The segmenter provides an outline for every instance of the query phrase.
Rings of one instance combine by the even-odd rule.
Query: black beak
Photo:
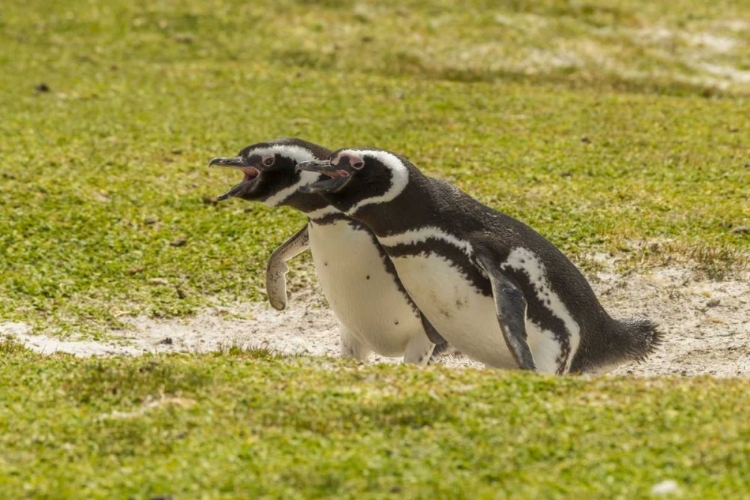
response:
[[[244,159],[239,156],[235,157],[217,157],[212,159],[209,164],[209,167],[214,166],[239,167],[244,167],[248,166]]]
[[[218,202],[232,197],[239,196],[247,192],[253,184],[253,181],[261,174],[261,170],[257,166],[253,166],[248,163],[246,158],[239,156],[234,157],[218,157],[211,160],[208,167],[216,166],[220,166],[240,169],[244,175],[243,181],[241,182],[225,193],[217,197]]]
[[[325,175],[329,179],[322,180],[299,188],[300,192],[311,194],[315,194],[336,193],[346,185],[351,179],[349,173],[336,167],[327,160],[315,160],[299,163],[296,167],[296,171],[307,171]]]
[[[313,160],[311,161],[304,162],[296,164],[296,171],[307,171],[326,174],[324,173],[328,172],[334,172],[338,169],[331,164],[329,160]]]
[[[230,198],[237,196],[246,190],[246,186],[242,183],[235,186],[228,191],[216,197],[217,201],[223,201]]]

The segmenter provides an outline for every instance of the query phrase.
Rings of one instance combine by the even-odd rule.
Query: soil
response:
[[[632,376],[682,375],[687,376],[750,377],[750,272],[741,273],[725,281],[710,281],[686,268],[657,268],[648,272],[619,275],[612,272],[601,272],[591,277],[592,285],[605,308],[616,318],[647,317],[657,322],[664,333],[664,343],[647,361],[620,366],[611,373]],[[132,329],[111,331],[106,341],[59,339],[49,336],[32,334],[30,326],[20,323],[0,323],[0,336],[11,336],[33,350],[45,353],[64,352],[82,356],[183,352],[206,352],[232,347],[264,347],[283,354],[298,354],[310,356],[338,356],[338,322],[326,305],[317,289],[308,289],[291,296],[287,311],[279,312],[264,303],[246,303],[228,307],[212,307],[190,318],[165,320],[137,317],[128,320]],[[451,351],[436,362],[455,367],[482,366],[459,354]],[[373,355],[371,362],[397,362]]]

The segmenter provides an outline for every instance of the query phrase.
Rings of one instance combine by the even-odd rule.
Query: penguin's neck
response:
[[[355,212],[348,215],[369,227],[376,235],[381,237],[399,233],[434,223],[434,217],[436,206],[435,199],[429,185],[431,180],[421,175],[415,176],[411,174],[409,183],[397,197],[387,202],[368,204],[363,206]]]

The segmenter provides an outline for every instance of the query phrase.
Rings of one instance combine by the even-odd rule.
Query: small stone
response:
[[[651,492],[654,495],[670,495],[678,493],[680,489],[676,481],[672,480],[666,480],[656,484],[652,487]]]
[[[49,86],[45,83],[41,83],[37,85],[36,85],[34,89],[37,93],[47,93],[51,90]]]
[[[152,285],[168,285],[169,283],[167,279],[161,278],[152,278],[147,281],[147,282]]]
[[[179,299],[185,299],[187,296],[187,294],[179,287],[175,287],[175,290]]]
[[[709,300],[706,304],[707,307],[716,307],[721,304],[721,299],[717,298],[716,298]]]
[[[179,42],[177,43],[191,44],[195,42],[195,38],[193,35],[187,34],[178,34],[173,37],[174,41]]]
[[[159,220],[153,217],[147,217],[144,219],[144,223],[148,225],[152,225],[157,223],[158,221]]]
[[[170,242],[170,246],[175,247],[180,247],[185,246],[187,242],[187,238],[179,238]]]
[[[750,233],[750,226],[740,226],[733,228],[730,233],[737,234],[743,234]]]
[[[158,342],[158,344],[163,345],[173,345],[173,339],[170,337],[166,337]]]
[[[181,155],[183,151],[180,149],[173,149],[172,151],[171,149],[171,154],[177,155]]]
[[[128,269],[127,273],[130,275],[134,275],[140,273],[144,271],[144,267],[140,266],[136,266],[129,269]]]
[[[585,144],[590,144],[592,141],[587,137],[585,136],[581,138],[581,142]]]

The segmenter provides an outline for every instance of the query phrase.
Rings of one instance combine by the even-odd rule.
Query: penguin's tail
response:
[[[629,360],[642,362],[662,344],[663,340],[663,333],[660,331],[655,323],[647,319],[617,320],[616,334],[619,338],[619,342],[623,349],[623,357]]]
[[[610,370],[623,363],[630,361],[642,362],[661,345],[664,336],[655,323],[646,319],[615,320],[607,317],[607,326],[599,331],[603,335],[589,337],[588,342],[580,346],[573,360],[571,367],[571,373],[602,373]]]

